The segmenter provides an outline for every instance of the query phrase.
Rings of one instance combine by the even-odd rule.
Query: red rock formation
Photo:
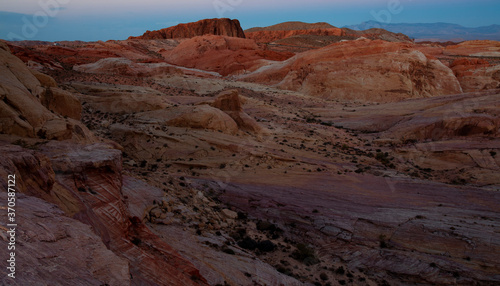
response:
[[[486,59],[474,58],[462,58],[456,60],[451,63],[450,67],[453,71],[460,82],[462,87],[465,92],[469,92],[500,88],[500,65],[491,65]]]
[[[242,73],[254,70],[262,65],[266,60],[281,61],[287,59],[294,54],[283,52],[277,52],[260,49],[253,40],[209,35],[191,38],[183,42],[173,50],[163,53],[168,62],[185,67],[217,72],[223,76]]]
[[[9,43],[6,43],[10,49],[12,54],[16,56],[20,59],[27,64],[28,67],[32,68],[41,69],[45,67],[52,69],[64,69],[61,65],[51,57],[37,51]]]
[[[446,65],[451,68],[462,86],[464,92],[472,92],[500,88],[500,64],[498,60],[500,59],[500,42],[494,41],[467,41],[459,44],[453,43],[438,44],[434,43],[430,44],[424,44],[420,43],[416,48],[428,55],[430,54],[439,59]]]
[[[283,63],[276,63],[263,67],[253,73],[240,77],[248,81],[272,84],[284,89],[303,92],[308,95],[352,100],[381,101],[395,101],[406,98],[427,97],[440,95],[462,93],[460,86],[450,69],[437,60],[427,58],[424,54],[414,49],[412,44],[404,43],[393,43],[382,41],[359,40],[338,43],[319,49],[309,51],[299,54]]]
[[[263,131],[263,129],[254,119],[244,112],[241,104],[239,92],[236,90],[229,90],[223,92],[219,94],[215,100],[211,105],[223,111],[231,117],[236,123],[241,130],[249,131],[255,133],[259,133]]]
[[[100,237],[95,234],[90,226],[69,217],[54,205],[43,200],[31,196],[19,195],[17,200],[16,213],[16,218],[22,225],[18,230],[16,243],[22,247],[16,247],[16,262],[17,274],[15,280],[8,278],[5,267],[1,271],[0,285],[38,285],[42,284],[59,285],[108,285],[113,286],[130,285],[130,278],[128,261],[117,256],[105,246]],[[4,229],[2,229],[0,243],[1,248],[7,249],[7,243],[4,236]],[[0,192],[1,201],[7,201],[7,192]],[[1,220],[8,221],[7,211],[0,214]],[[2,147],[1,152],[13,152],[10,148],[6,149]],[[3,179],[4,169],[0,169],[1,174]],[[57,275],[52,274],[57,271]]]
[[[163,111],[161,112],[169,113],[174,117],[166,122],[167,125],[182,127],[186,127],[198,129],[203,129],[218,130],[228,134],[235,134],[238,130],[238,126],[230,116],[218,109],[207,105],[200,105],[195,107],[185,106],[176,107],[171,110]]]
[[[324,29],[337,28],[325,22],[311,23],[306,23],[298,21],[291,21],[289,22],[285,22],[266,27],[259,27],[251,28],[244,31],[246,32],[250,32],[271,31],[284,31],[301,30]]]
[[[346,36],[345,32],[339,28],[329,28],[327,29],[318,29],[296,30],[269,30],[250,32],[246,32],[247,38],[255,40],[258,43],[270,43],[282,39],[288,38],[293,36],[302,35],[308,35],[331,36]]]
[[[165,63],[135,63],[128,59],[124,58],[105,58],[94,63],[82,65],[77,65],[73,67],[75,71],[98,74],[120,75],[129,76],[142,77],[155,76],[165,74],[174,74],[181,75],[182,73],[181,69]]]
[[[500,57],[500,41],[488,41],[478,40],[476,41],[468,41],[460,43],[461,44],[447,46],[445,49],[445,53],[450,54],[456,55],[484,57]]]
[[[30,45],[31,42],[14,43],[16,44],[8,43],[13,54],[17,56],[31,68],[39,70],[46,68],[53,70],[71,69],[75,65],[94,63],[102,59],[113,58],[125,58],[135,62],[150,63],[160,63],[165,62],[157,52],[160,50],[170,50],[179,44],[175,40],[167,41],[161,41],[153,40],[149,41],[127,40],[125,41],[87,42],[62,42],[57,45],[50,43],[42,45]]]
[[[55,82],[46,76],[35,76],[20,59],[11,54],[7,45],[0,43],[0,72],[2,76],[0,80],[0,112],[0,133],[15,135],[26,137],[62,140],[70,139],[81,142],[96,142],[96,138],[88,129],[75,119],[80,118],[81,106],[76,97],[54,86]],[[45,86],[41,84],[38,78],[42,80]],[[63,118],[67,115],[71,118]]]
[[[155,31],[148,31],[141,36],[137,37],[131,37],[128,39],[163,39],[186,38],[191,38],[196,36],[209,35],[218,35],[223,36],[245,38],[245,35],[238,20],[233,20],[226,18],[219,19],[206,19],[191,23],[183,24]]]
[[[412,42],[411,38],[401,33],[396,33],[390,32],[386,30],[378,28],[374,28],[362,31],[353,30],[346,28],[341,28],[347,36],[358,37],[363,37],[374,40],[378,39],[393,42]]]
[[[71,85],[76,91],[82,93],[79,97],[83,103],[94,110],[106,113],[125,114],[163,109],[173,104],[159,92],[151,88],[147,88],[143,90],[134,86],[126,85],[127,86],[118,85],[114,86],[104,85],[98,86],[75,83]]]
[[[412,40],[405,35],[393,33],[382,29],[371,29],[363,31],[358,31],[346,28],[337,28],[327,23],[317,23],[311,24],[299,22],[287,22],[263,28],[252,28],[245,31],[247,38],[253,39],[258,43],[271,43],[280,40],[296,36],[306,35],[323,36],[346,37],[355,38],[364,37],[370,39],[379,39],[397,42],[409,42]]]
[[[106,144],[82,145],[66,142],[51,141],[40,150],[44,155],[34,151],[12,146],[3,147],[2,174],[0,181],[2,188],[6,186],[5,174],[16,174],[20,179],[17,189],[20,193],[41,198],[58,206],[69,216],[91,226],[93,231],[106,246],[118,256],[111,255],[108,259],[111,264],[112,259],[120,261],[120,265],[106,265],[115,269],[122,268],[115,274],[110,268],[102,269],[90,275],[92,277],[122,282],[114,282],[113,285],[122,285],[123,281],[128,281],[135,285],[206,285],[204,278],[200,276],[198,270],[190,263],[184,259],[171,247],[148,229],[142,222],[142,217],[133,217],[129,213],[123,191],[121,152]],[[78,263],[77,257],[62,255],[58,257],[66,261],[60,265],[74,265]],[[107,253],[101,250],[96,257],[103,256]],[[128,266],[122,259],[131,263],[129,272]],[[147,192],[144,196],[150,196],[155,192]],[[45,282],[54,279],[45,277]],[[99,268],[95,265],[89,269]],[[44,220],[45,224],[51,220]]]

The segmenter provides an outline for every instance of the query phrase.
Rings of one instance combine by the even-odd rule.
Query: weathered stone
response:
[[[219,35],[224,36],[246,38],[238,20],[233,20],[226,18],[222,18],[220,19],[207,19],[196,22],[184,24],[180,24],[176,26],[155,31],[148,31],[141,36],[137,37],[131,37],[129,38],[142,39],[162,39],[185,38],[191,38],[196,36],[209,35]]]

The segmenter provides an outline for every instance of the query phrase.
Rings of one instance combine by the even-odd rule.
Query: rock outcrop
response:
[[[241,104],[239,92],[236,90],[229,90],[223,92],[219,94],[215,100],[211,105],[223,111],[231,117],[236,123],[241,130],[248,131],[256,134],[260,133],[264,130],[254,119],[244,112]]]
[[[500,57],[500,42],[496,41],[467,41],[454,45],[449,45],[444,48],[440,57],[450,57],[449,65],[455,74],[465,92],[473,92],[500,88],[500,65],[498,61]]]
[[[136,37],[130,37],[130,39],[164,39],[187,38],[191,38],[196,36],[211,35],[218,35],[223,36],[245,38],[245,34],[240,25],[239,21],[226,18],[219,19],[206,19],[191,23],[183,24],[159,30],[145,32],[142,36]]]
[[[89,278],[109,280],[113,285],[127,285],[129,280],[134,285],[206,285],[204,278],[200,276],[198,270],[144,225],[141,217],[131,216],[127,208],[127,198],[123,193],[121,152],[109,144],[80,145],[68,142],[51,141],[41,148],[41,153],[9,145],[1,147],[4,158],[2,165],[2,173],[15,174],[19,179],[18,192],[43,199],[56,205],[67,215],[92,227],[93,234],[83,235],[82,231],[72,239],[82,239],[83,253],[94,254],[102,261],[117,262],[112,266],[116,274],[108,266],[104,269],[92,259],[86,262],[85,269],[96,271]],[[64,262],[59,265],[79,265],[78,257],[67,255],[63,250],[52,251],[51,258],[57,253],[61,254],[58,258]],[[46,238],[56,242],[65,234],[59,230]],[[116,254],[89,248],[95,245],[104,249],[104,245]],[[56,212],[57,216],[51,215],[50,219],[44,220],[46,224],[62,214]],[[44,228],[48,231],[52,229],[57,230],[60,226],[53,225]],[[99,237],[95,242],[88,244],[84,242],[94,237]],[[88,229],[78,223],[74,228]],[[2,189],[8,183],[2,179]],[[46,281],[50,279],[36,276]],[[156,195],[152,192],[144,195]],[[167,275],[167,280],[162,275]],[[36,240],[30,243],[36,244]]]
[[[141,113],[134,115],[132,122],[174,126],[177,127],[186,127],[196,129],[205,129],[213,131],[218,131],[228,134],[235,134],[240,130],[255,134],[259,134],[266,131],[256,121],[246,113],[243,110],[238,90],[228,90],[220,93],[214,100],[198,102],[196,105],[185,105],[169,107],[165,109]]]
[[[245,30],[245,33],[248,33],[264,31],[283,31],[302,30],[325,29],[337,28],[325,22],[312,23],[308,23],[297,21],[288,21],[290,22],[285,22],[265,27],[256,27]]]
[[[328,36],[338,36],[336,37],[346,36],[346,33],[342,29],[338,28],[329,28],[325,29],[318,28],[316,29],[290,30],[266,30],[251,32],[246,32],[247,38],[255,40],[258,43],[271,43],[283,39],[289,38],[294,36],[303,35]]]
[[[411,39],[405,35],[398,33],[394,33],[381,29],[371,29],[363,31],[359,31],[346,28],[338,28],[326,23],[314,23],[312,24],[300,22],[286,22],[283,23],[267,27],[252,28],[245,31],[246,37],[250,39],[254,39],[257,43],[269,43],[278,42],[275,44],[282,44],[277,41],[293,37],[302,36],[329,36],[332,38],[336,38],[338,41],[342,39],[355,39],[360,37],[364,37],[370,39],[379,39],[394,42],[411,42]]]
[[[358,40],[338,43],[319,49],[301,53],[286,61],[265,66],[248,75],[244,75],[240,78],[247,81],[271,84],[283,89],[298,91],[308,95],[334,99],[359,100],[376,102],[395,101],[407,98],[426,97],[448,94],[462,93],[461,86],[450,69],[437,60],[428,58],[422,53],[414,49],[411,43],[392,43],[379,40]]]
[[[103,113],[126,114],[162,109],[173,105],[163,94],[151,88],[145,88],[127,85],[111,85],[107,84],[93,85],[88,85],[80,83],[73,83],[71,86],[75,92],[79,93],[79,97],[84,105],[94,111],[98,111]]]
[[[449,54],[466,56],[485,57],[483,58],[494,57],[500,57],[500,41],[474,40],[476,41],[468,41],[460,43],[456,45],[450,45],[445,48],[445,54]]]
[[[399,143],[450,140],[454,138],[467,138],[471,140],[483,138],[499,138],[500,134],[499,90],[486,91],[414,100],[403,101],[394,103],[389,103],[380,107],[360,107],[358,112],[342,113],[334,120],[347,128],[369,133],[377,134],[385,140],[391,140],[394,144]]]
[[[68,217],[57,207],[43,200],[34,197],[18,195],[16,218],[22,224],[22,228],[18,228],[17,239],[17,245],[23,245],[16,249],[16,275],[15,284],[20,285],[36,285],[41,283],[55,285],[107,285],[114,286],[131,285],[128,261],[118,256],[108,249],[99,236],[93,232],[91,226]],[[11,285],[13,280],[7,276],[6,268],[4,266],[0,271],[0,284]],[[7,238],[4,227],[0,231],[0,246],[7,250]],[[1,201],[7,201],[7,193],[0,192]],[[7,222],[7,212],[1,212],[0,217]],[[52,274],[57,271],[57,275]]]
[[[31,72],[21,60],[11,54],[7,45],[0,43],[0,77],[0,99],[0,133],[26,137],[63,140],[70,139],[77,141],[95,142],[97,140],[89,130],[75,119],[80,119],[81,106],[77,98],[69,93],[57,88],[54,81],[46,76]],[[43,84],[38,80],[40,78]]]
[[[455,74],[465,92],[470,92],[486,90],[500,88],[500,65],[496,65],[490,64],[487,60],[478,58],[463,58],[455,60],[451,63],[450,67]]]
[[[217,72],[223,76],[245,73],[256,69],[264,64],[267,60],[280,61],[290,58],[294,54],[288,53],[283,53],[260,49],[253,40],[210,35],[206,35],[197,37],[184,41],[173,50],[162,53],[168,62],[179,66]]]
[[[206,129],[214,131],[220,131],[229,134],[235,134],[238,130],[238,126],[234,120],[228,115],[219,109],[206,105],[199,105],[197,106],[176,106],[165,109],[141,113],[135,115],[136,120],[165,125],[180,127],[185,127],[197,129]]]
[[[166,63],[135,63],[128,59],[124,58],[105,58],[94,63],[74,66],[73,68],[75,71],[88,73],[101,74],[132,76],[144,77],[151,76],[157,76],[167,74],[182,74],[181,70],[173,66]]]
[[[180,107],[176,108],[175,113],[178,114],[174,118],[167,121],[168,126],[169,125],[180,127],[187,127],[201,129],[209,129],[219,131],[226,133],[233,134],[237,132],[238,126],[230,116],[218,109],[205,105],[201,105],[194,107]]]

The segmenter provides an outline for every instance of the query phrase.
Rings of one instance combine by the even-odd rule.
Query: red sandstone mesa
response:
[[[148,31],[141,36],[137,37],[129,37],[132,39],[164,39],[187,38],[191,38],[196,36],[209,35],[207,34],[234,37],[246,38],[238,20],[233,20],[226,18],[222,18],[220,19],[205,19],[197,22],[184,24],[180,24],[176,26],[154,31]]]

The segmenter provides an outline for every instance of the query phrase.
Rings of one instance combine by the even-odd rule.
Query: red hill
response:
[[[171,27],[154,31],[148,31],[141,36],[137,37],[130,37],[130,39],[162,39],[185,38],[191,38],[196,36],[211,35],[216,35],[234,37],[245,38],[244,32],[240,25],[239,21],[235,19],[233,20],[226,18],[222,18],[220,19],[206,19],[191,23],[181,24]]]

